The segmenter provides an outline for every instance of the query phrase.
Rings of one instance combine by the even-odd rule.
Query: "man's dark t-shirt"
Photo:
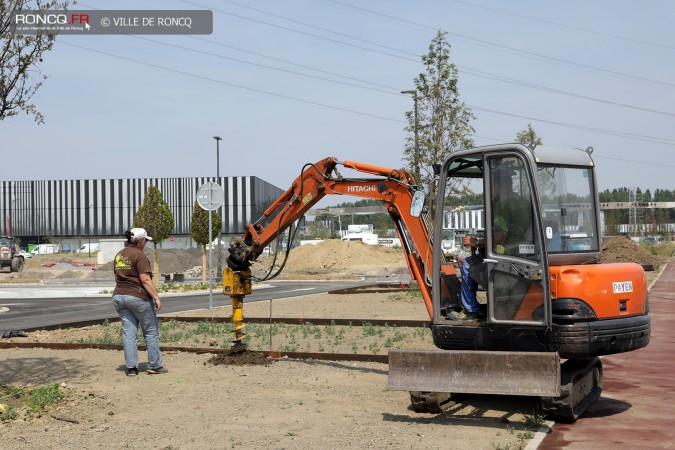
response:
[[[116,286],[112,295],[118,294],[135,296],[150,301],[150,297],[144,288],[140,280],[140,273],[148,273],[152,276],[150,263],[146,255],[138,248],[130,245],[121,250],[116,256],[114,260],[114,271],[116,279]]]

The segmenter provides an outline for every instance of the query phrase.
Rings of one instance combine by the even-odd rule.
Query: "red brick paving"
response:
[[[552,431],[537,448],[545,450],[563,449],[642,449],[675,448],[675,261],[671,260],[649,292],[651,324],[651,340],[647,347],[633,352],[603,357],[604,383],[602,396],[574,425],[555,424]]]

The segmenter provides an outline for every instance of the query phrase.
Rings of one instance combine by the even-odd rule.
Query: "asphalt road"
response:
[[[95,284],[87,283],[64,285],[50,284],[42,286],[0,285],[0,308],[5,307],[5,312],[0,313],[0,330],[21,330],[93,320],[99,320],[118,317],[111,303],[111,296],[98,294],[103,290],[112,290],[113,286],[109,284]],[[333,290],[372,284],[372,281],[273,281],[261,286],[254,287],[253,292],[245,298],[245,303],[298,296],[325,293]],[[209,308],[211,302],[213,308],[231,305],[231,299],[218,290],[213,290],[211,300],[208,292],[196,294],[163,294],[161,314]]]

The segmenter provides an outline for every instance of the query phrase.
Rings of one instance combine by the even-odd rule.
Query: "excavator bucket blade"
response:
[[[410,391],[536,396],[549,396],[556,397],[560,395],[560,359],[558,353],[544,352],[482,351],[458,350],[453,351],[437,350],[390,350],[388,358],[389,364],[388,389]]]

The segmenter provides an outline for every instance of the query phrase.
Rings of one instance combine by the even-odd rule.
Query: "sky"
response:
[[[401,167],[406,123],[404,113],[413,109],[412,97],[399,92],[414,88],[414,80],[424,69],[421,60],[438,29],[446,31],[451,48],[450,60],[459,70],[459,97],[476,115],[474,143],[478,146],[510,142],[530,123],[547,146],[594,148],[599,190],[633,186],[643,190],[675,189],[675,34],[672,30],[675,2],[612,0],[511,0],[365,0],[190,0],[135,1],[79,0],[76,9],[212,9],[214,33],[200,36],[60,36],[39,69],[49,77],[33,99],[46,122],[38,126],[30,115],[19,115],[0,122],[0,145],[4,180],[30,180],[216,176],[216,136],[220,136],[220,176],[256,176],[285,190],[298,175],[303,165],[329,156],[395,168]],[[340,198],[321,203],[327,205],[352,199]]]

